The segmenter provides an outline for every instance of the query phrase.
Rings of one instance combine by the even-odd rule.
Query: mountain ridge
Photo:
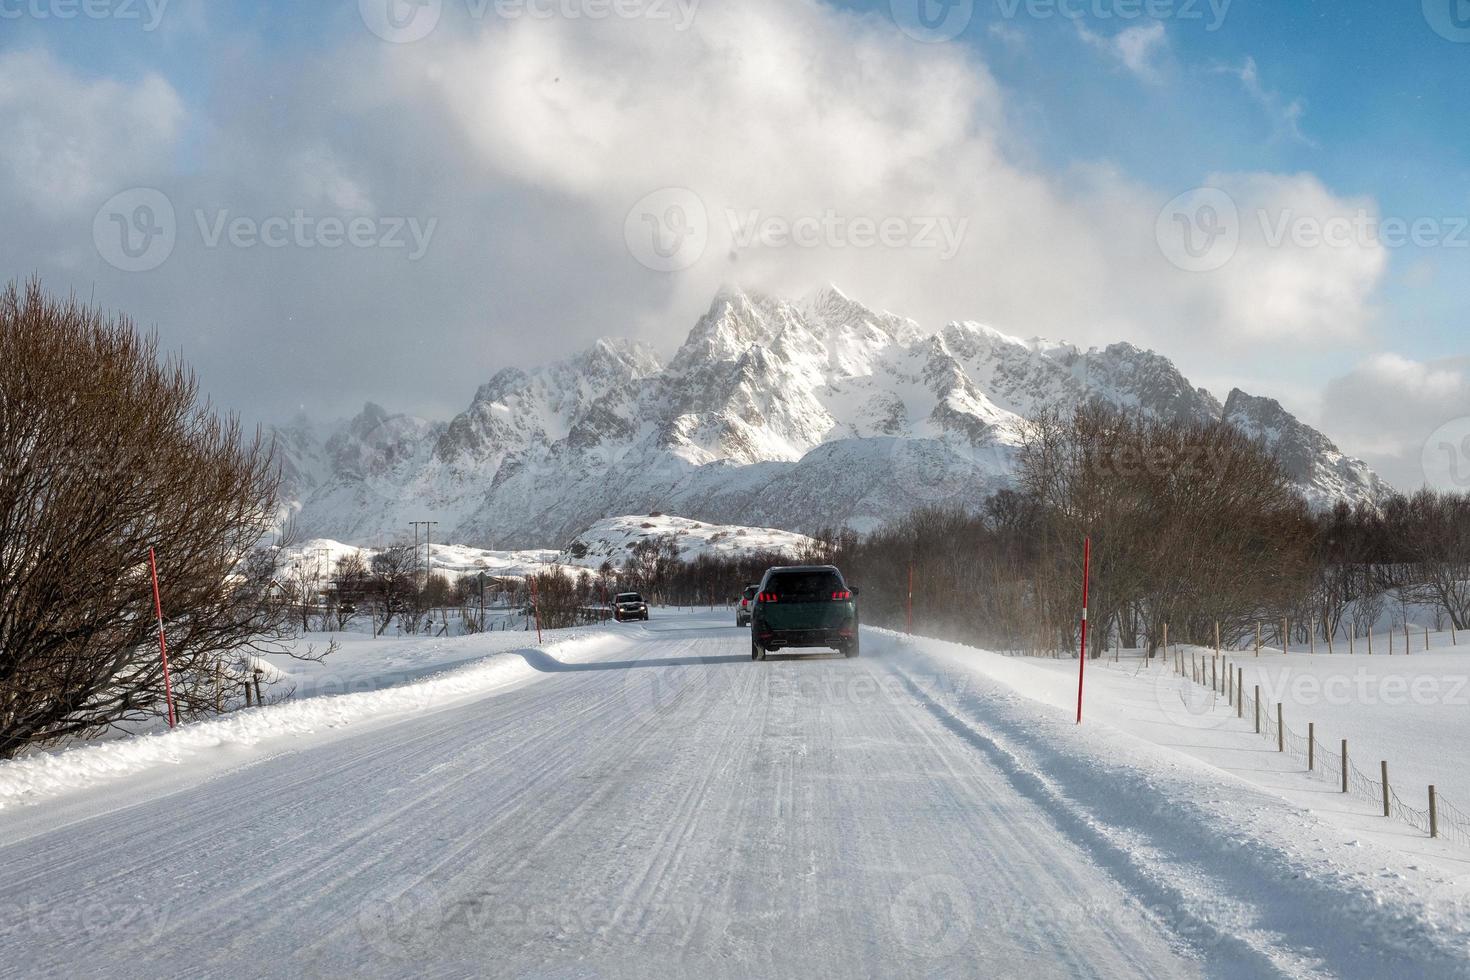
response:
[[[871,310],[830,285],[794,302],[726,285],[668,362],[637,342],[607,338],[563,360],[531,369],[504,368],[478,388],[468,408],[446,423],[393,414],[370,401],[356,417],[324,430],[304,418],[274,432],[295,522],[304,534],[366,544],[399,536],[410,520],[438,520],[447,539],[487,547],[556,546],[603,517],[660,511],[718,524],[768,526],[799,532],[840,524],[866,531],[923,503],[973,504],[1011,482],[1022,419],[1044,407],[1068,409],[1093,399],[1165,419],[1222,419],[1271,445],[1312,506],[1380,499],[1387,487],[1367,468],[1272,400],[1234,390],[1225,403],[1189,382],[1167,357],[1123,342],[1084,350],[1069,344],[1014,337],[975,321],[955,321],[932,333],[896,314]]]

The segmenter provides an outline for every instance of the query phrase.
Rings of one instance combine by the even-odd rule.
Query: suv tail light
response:
[[[836,601],[845,600],[849,600],[853,597],[850,591],[842,590],[844,591],[834,591],[832,594],[832,599]]]
[[[767,602],[774,603],[778,601],[778,597],[776,593],[770,592],[763,592],[759,594],[758,599],[761,602]]]

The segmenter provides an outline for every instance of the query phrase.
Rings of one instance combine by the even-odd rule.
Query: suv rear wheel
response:
[[[755,661],[765,660],[766,651],[753,636],[751,642],[751,659]]]

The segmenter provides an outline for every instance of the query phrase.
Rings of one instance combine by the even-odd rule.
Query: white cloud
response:
[[[141,118],[121,149],[90,150],[65,184],[86,203],[157,175],[181,215],[180,240],[168,264],[144,277],[118,276],[93,255],[90,219],[32,231],[94,257],[71,281],[102,280],[104,300],[189,337],[191,355],[228,405],[295,404],[319,383],[318,365],[334,364],[333,409],[389,392],[423,412],[453,408],[498,367],[560,356],[599,335],[635,333],[666,346],[684,336],[721,282],[733,281],[791,296],[832,280],[869,304],[906,313],[935,328],[950,318],[986,319],[1010,331],[1099,344],[1127,338],[1193,364],[1219,364],[1222,355],[1348,341],[1362,336],[1384,260],[1375,250],[1277,247],[1244,228],[1238,254],[1217,273],[1186,273],[1167,262],[1155,234],[1160,209],[1179,189],[1148,186],[1104,162],[1054,172],[1038,167],[1007,120],[1008,95],[966,45],[915,45],[880,17],[835,10],[813,0],[749,0],[702,7],[687,32],[653,19],[446,19],[431,37],[412,45],[382,44],[367,33],[290,74],[266,75],[245,55],[220,66],[212,119],[198,122],[200,173],[168,179],[178,100],[163,83],[81,83],[62,74],[63,89],[123,91],[152,112],[113,99],[116,114]],[[383,250],[200,250],[190,215],[199,208],[262,219],[304,208],[439,219],[432,249],[415,265]],[[728,211],[779,218],[941,219],[966,229],[957,254],[946,261],[934,247],[741,247],[725,220]],[[637,262],[625,242],[625,220],[638,200],[666,186],[695,191],[713,219],[709,243],[696,263],[679,273],[654,273]],[[1243,174],[1215,177],[1247,211],[1258,206],[1329,216],[1355,208],[1310,175]],[[0,119],[45,132],[47,99],[0,102]],[[1138,66],[1153,63],[1163,44],[1148,27],[1125,45]],[[0,260],[26,269],[41,248],[0,245]],[[63,131],[100,132],[76,120]]]
[[[184,119],[183,103],[168,81],[151,73],[131,85],[110,79],[86,81],[44,51],[18,51],[0,54],[0,168],[18,205],[45,212],[95,208],[129,181],[157,171],[171,156]]]
[[[1273,247],[1247,229],[1239,256],[1220,274],[1187,277],[1164,262],[1154,238],[1154,218],[1170,194],[1147,188],[1105,167],[1055,176],[1022,167],[1001,152],[1005,96],[986,69],[957,46],[905,45],[880,23],[810,2],[753,2],[704,8],[688,34],[653,25],[622,24],[615,30],[591,30],[575,21],[498,25],[469,36],[389,52],[394,97],[411,99],[418,112],[447,112],[484,166],[501,177],[565,196],[592,211],[596,229],[619,238],[629,206],[661,186],[688,187],[706,203],[711,217],[711,243],[700,263],[677,279],[674,306],[647,312],[677,331],[720,281],[734,279],[781,292],[802,292],[814,282],[843,281],[865,298],[930,319],[983,316],[1028,332],[1049,332],[1081,340],[1131,338],[1161,343],[1253,343],[1272,338],[1300,344],[1358,336],[1384,261],[1373,247],[1340,250]],[[724,220],[728,211],[798,218],[830,210],[849,216],[945,216],[969,222],[962,251],[953,262],[938,262],[935,252],[839,249],[739,250]],[[1363,203],[1339,200],[1314,177],[1249,174],[1222,178],[1246,207],[1329,217]],[[1126,30],[1110,43],[1124,63],[1146,69],[1166,42],[1160,24]]]
[[[1277,138],[1298,142],[1308,146],[1316,146],[1315,142],[1304,134],[1300,124],[1305,113],[1305,104],[1299,99],[1286,99],[1277,92],[1267,89],[1261,80],[1258,65],[1253,57],[1247,57],[1246,61],[1238,67],[1226,67],[1219,70],[1239,79],[1246,93],[1264,110],[1271,122]]]
[[[1470,357],[1431,362],[1419,362],[1387,351],[1369,357],[1354,370],[1328,383],[1323,400],[1323,419],[1339,434],[1344,445],[1352,447],[1394,484],[1407,491],[1419,488],[1429,479],[1437,483],[1436,474],[1426,474],[1423,460],[1426,447],[1447,426],[1470,434]],[[1445,486],[1441,488],[1464,490],[1466,486]]]
[[[1163,22],[1155,20],[1148,23],[1127,28],[1112,37],[1106,37],[1090,30],[1078,20],[1077,27],[1080,35],[1086,43],[1106,53],[1134,75],[1146,81],[1157,82],[1161,77],[1158,62],[1168,47],[1166,28]]]

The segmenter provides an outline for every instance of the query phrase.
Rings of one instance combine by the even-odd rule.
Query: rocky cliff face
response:
[[[556,546],[600,518],[658,510],[716,523],[806,530],[841,524],[865,530],[924,503],[972,504],[1010,481],[1021,419],[1047,405],[1064,411],[1091,399],[1165,418],[1227,420],[1273,445],[1313,504],[1376,498],[1384,489],[1365,465],[1342,455],[1325,436],[1300,423],[1275,402],[1234,392],[1225,406],[1184,378],[1167,358],[1122,343],[1091,350],[1012,337],[977,323],[954,323],[932,334],[900,316],[874,312],[830,287],[796,303],[729,288],[721,291],[667,366],[651,350],[625,341],[605,340],[565,361],[530,371],[506,369],[482,386],[467,409],[446,424],[390,414],[375,405],[326,432],[302,419],[278,431],[278,447],[303,532],[372,545],[401,535],[408,520],[435,519],[448,540],[493,547]]]
[[[1228,423],[1269,445],[1311,505],[1319,509],[1329,508],[1342,499],[1351,502],[1380,498],[1388,489],[1363,461],[1347,457],[1323,434],[1300,422],[1273,399],[1249,395],[1236,388],[1229,395],[1221,415]]]

